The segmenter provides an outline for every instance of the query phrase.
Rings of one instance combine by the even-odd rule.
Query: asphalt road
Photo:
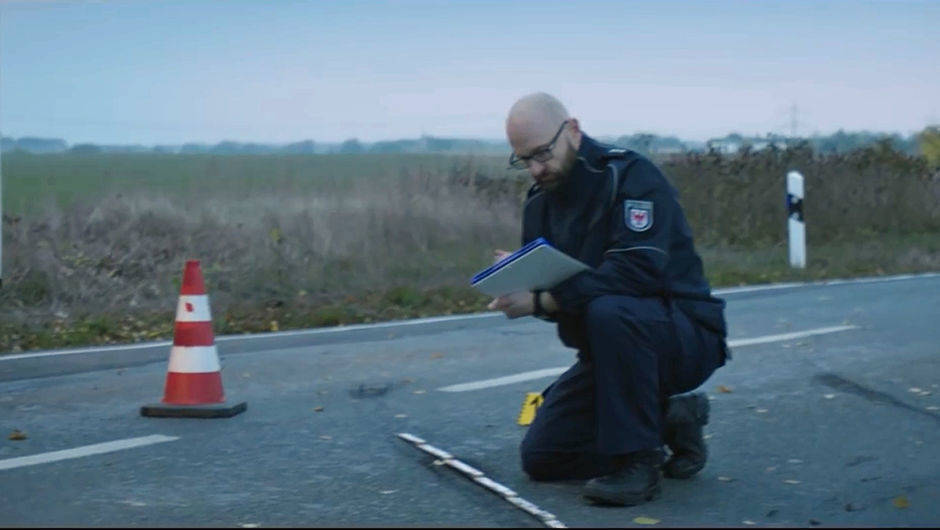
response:
[[[534,483],[519,468],[517,447],[526,429],[515,422],[525,392],[543,390],[552,376],[459,392],[440,391],[444,387],[572,364],[575,353],[558,343],[553,326],[530,318],[513,321],[490,315],[219,340],[225,390],[230,400],[246,400],[249,410],[234,418],[206,420],[140,417],[139,406],[160,400],[169,348],[163,345],[0,357],[0,526],[366,526],[540,526],[540,522],[395,436],[399,431],[415,434],[487,474],[571,526],[637,526],[634,517],[654,518],[659,526],[836,526],[934,526],[940,521],[940,274],[888,281],[796,286],[726,293],[734,359],[703,385],[712,399],[711,423],[706,427],[711,454],[707,467],[691,481],[667,480],[659,500],[633,508],[597,508],[580,501],[580,483]],[[169,436],[159,443],[31,465],[16,458],[153,435]],[[855,327],[784,340],[771,336],[838,326]],[[27,433],[24,440],[6,439],[14,429]]]

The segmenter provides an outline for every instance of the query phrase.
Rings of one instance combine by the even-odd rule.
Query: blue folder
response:
[[[518,291],[525,291],[550,288],[579,272],[589,269],[587,265],[554,248],[543,238],[537,238],[498,262],[474,275],[471,279],[471,285],[489,296],[499,296]]]

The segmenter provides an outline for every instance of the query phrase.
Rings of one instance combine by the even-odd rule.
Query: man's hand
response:
[[[511,252],[503,250],[497,249],[493,251],[494,259],[493,263],[495,264],[496,263],[503,259],[511,254]]]
[[[498,297],[491,302],[487,307],[492,310],[496,310],[504,312],[508,318],[512,319],[525,316],[532,315],[534,311],[534,303],[533,292],[527,291],[521,291]]]

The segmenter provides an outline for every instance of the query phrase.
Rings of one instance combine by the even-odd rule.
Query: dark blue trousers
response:
[[[590,303],[584,316],[577,362],[543,392],[544,400],[521,445],[522,467],[535,480],[582,479],[603,475],[614,471],[617,457],[634,451],[659,448],[663,445],[662,437],[664,406],[669,396],[693,390],[702,384],[725,360],[725,347],[722,337],[698,325],[661,298],[639,298],[624,296],[601,296]]]

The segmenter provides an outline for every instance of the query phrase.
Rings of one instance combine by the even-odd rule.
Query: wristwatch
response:
[[[545,311],[541,303],[540,297],[543,290],[533,290],[534,300],[534,305],[533,316],[545,320],[546,320],[550,317]]]

